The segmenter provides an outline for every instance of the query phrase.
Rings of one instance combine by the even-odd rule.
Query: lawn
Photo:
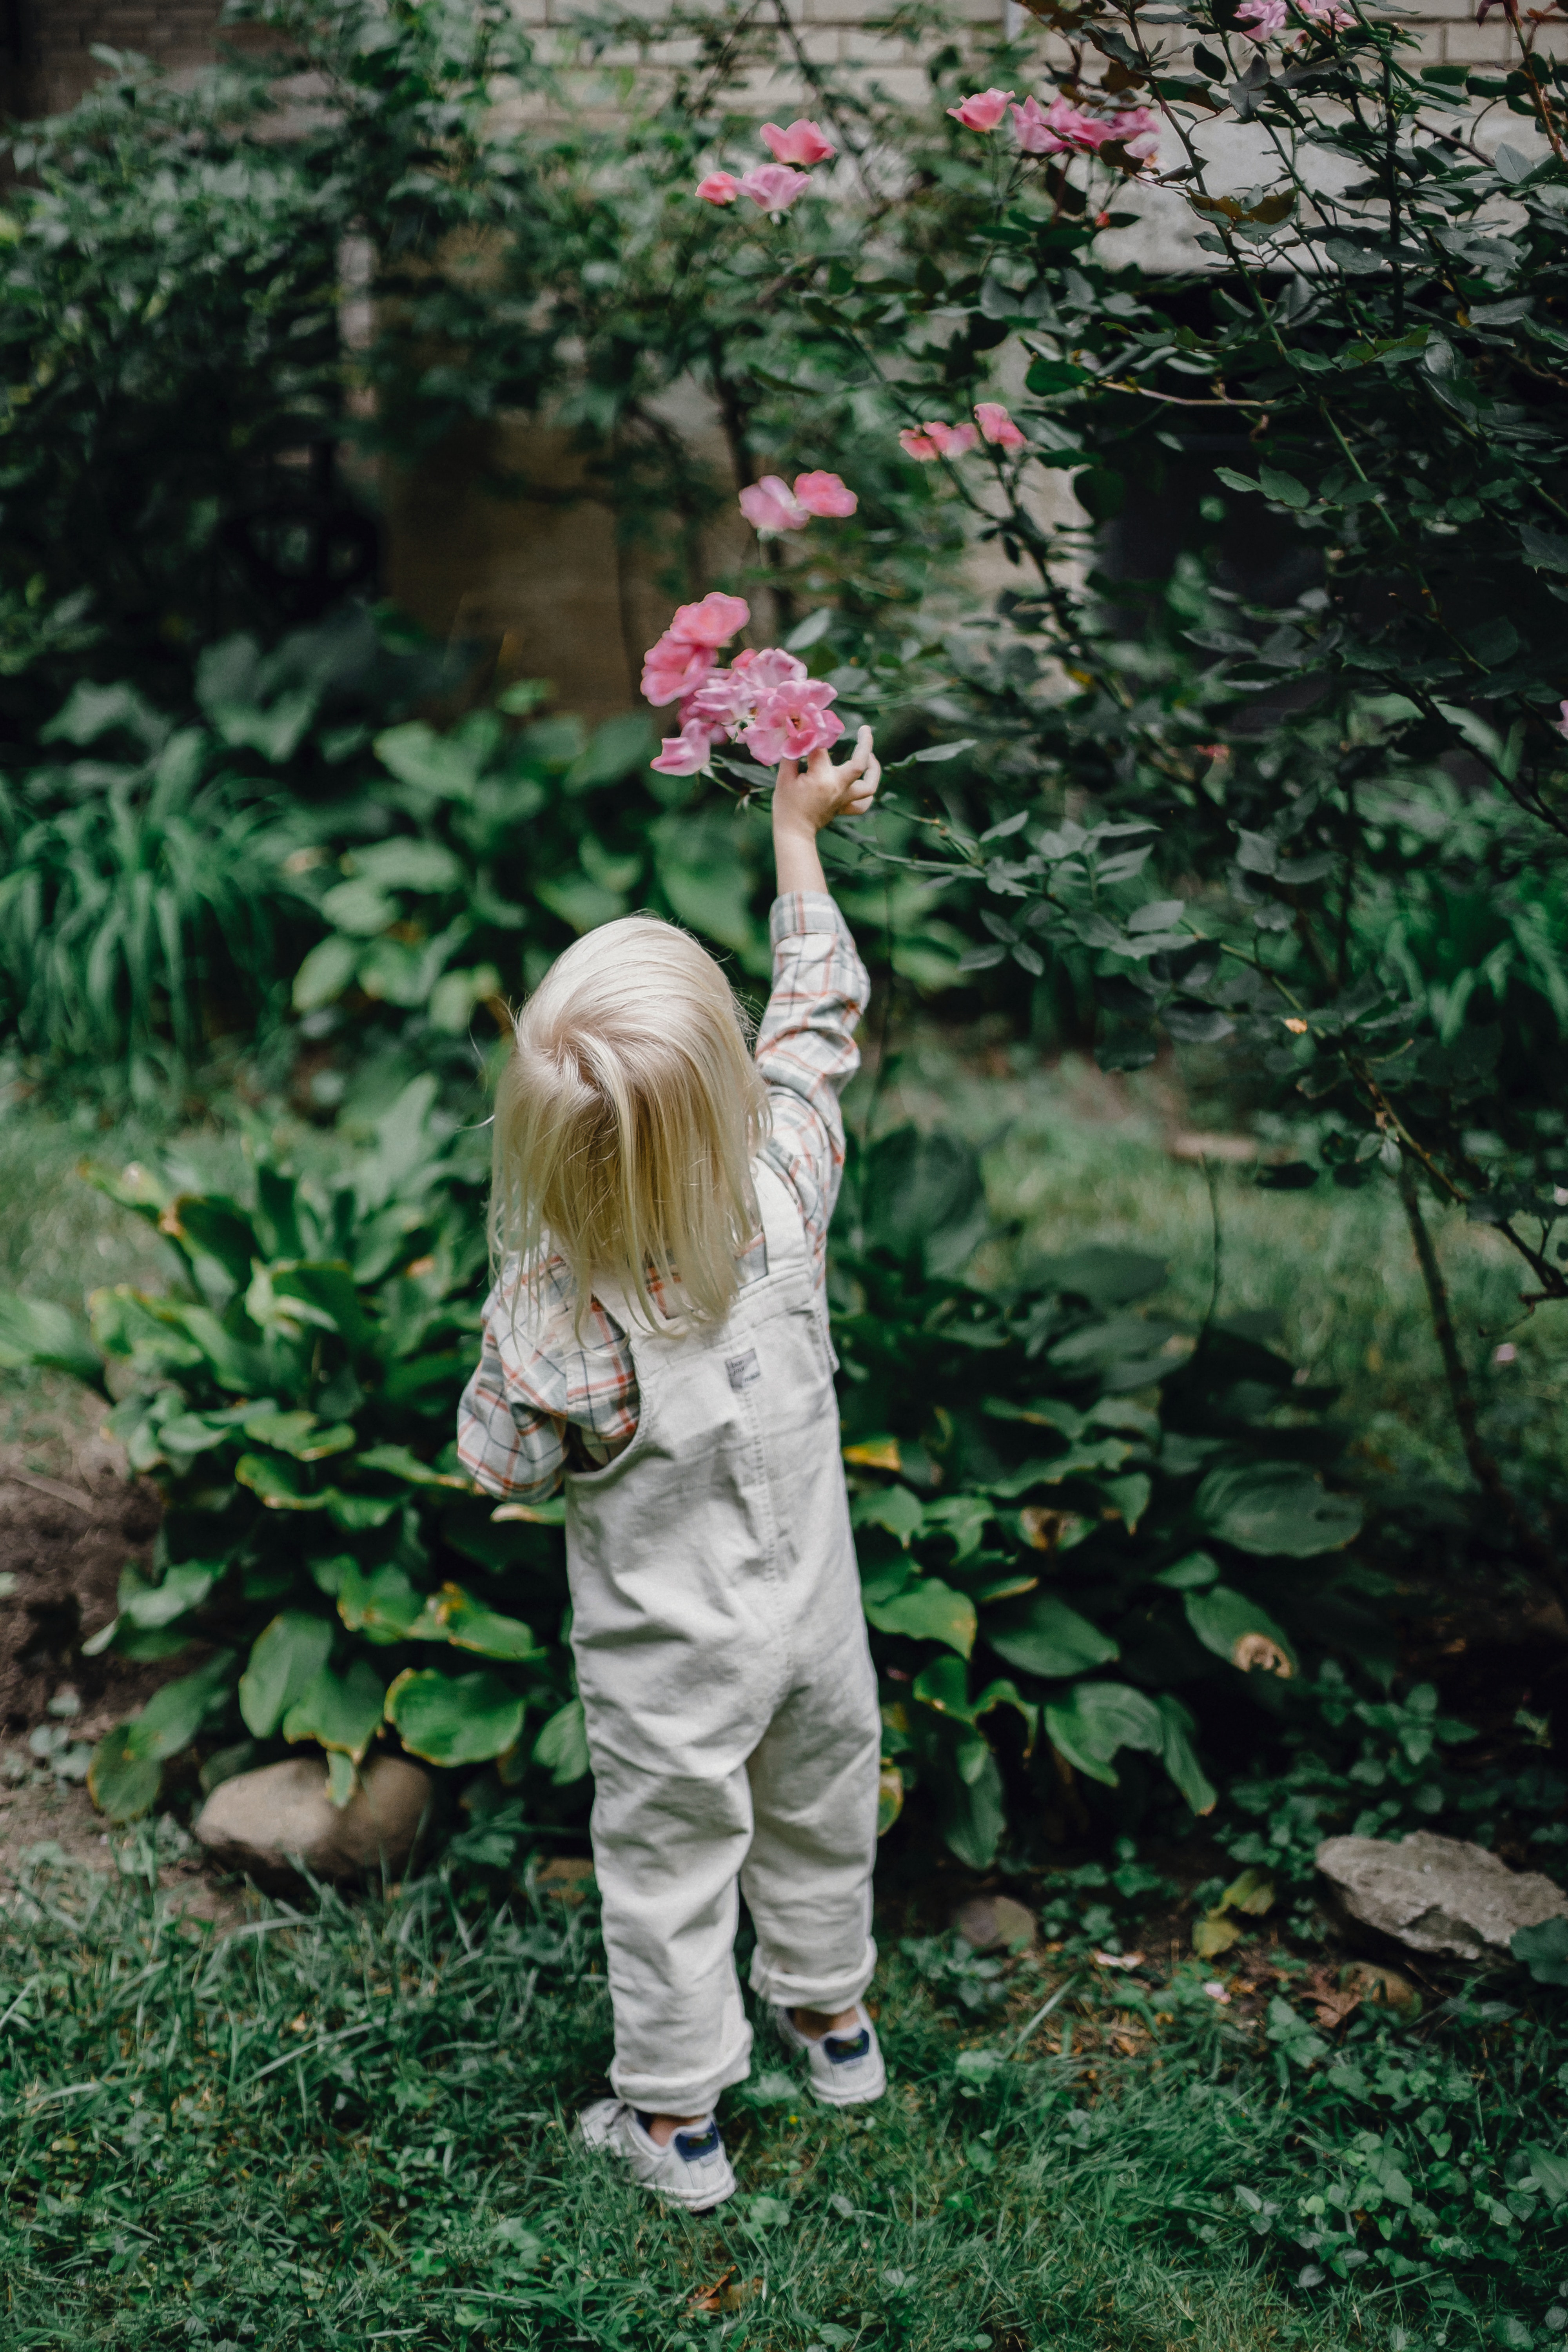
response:
[[[823,2115],[762,2036],[752,2081],[723,2109],[743,2193],[709,2218],[661,2211],[570,2143],[573,2107],[602,2086],[610,2020],[594,1914],[522,1882],[501,1906],[456,1865],[375,1901],[258,1906],[237,1929],[184,1919],[140,1877],[133,1837],[113,1881],[37,1863],[0,1927],[0,2091],[5,2189],[0,2235],[6,2352],[141,2352],[154,2346],[276,2352],[354,2345],[751,2347],[783,2352],[863,2344],[942,2352],[1300,2346],[1550,2345],[1563,2318],[1552,2298],[1565,2251],[1518,2151],[1554,2129],[1562,2034],[1501,2004],[1456,2000],[1415,2021],[1363,2007],[1331,2053],[1300,2003],[1306,1964],[1255,1945],[1225,1968],[1234,1999],[1222,2009],[1191,1961],[1115,1973],[1089,1960],[1087,1933],[1013,1962],[977,1961],[946,1939],[908,1934],[920,1890],[890,1891],[876,2000],[893,2077],[889,2098],[863,2115]],[[1349,2201],[1371,2209],[1388,2243],[1338,2283],[1311,2257],[1315,2236]],[[1412,2204],[1451,2231],[1447,2266],[1408,2259]],[[1103,1928],[1115,1889],[1078,1921]]]

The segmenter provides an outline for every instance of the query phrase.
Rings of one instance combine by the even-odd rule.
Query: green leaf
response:
[[[385,1695],[385,1711],[408,1751],[437,1765],[449,1766],[485,1761],[506,1753],[521,1737],[524,1714],[523,1703],[499,1676],[488,1671],[453,1677],[430,1670],[407,1669],[396,1678]]]
[[[446,1639],[457,1646],[503,1661],[523,1662],[545,1656],[524,1622],[502,1615],[477,1601],[456,1583],[448,1582],[427,1603],[422,1618],[411,1630],[414,1639]]]
[[[333,1636],[330,1620],[303,1612],[287,1610],[274,1618],[256,1639],[238,1687],[239,1710],[248,1730],[259,1739],[272,1736],[286,1712],[300,1699],[330,1656]]]
[[[1260,487],[1258,481],[1228,467],[1217,466],[1214,468],[1215,478],[1228,488],[1246,493],[1256,493]]]
[[[1117,1643],[1092,1622],[1054,1594],[1037,1593],[1022,1606],[987,1616],[984,1629],[987,1642],[1010,1664],[1046,1678],[1068,1678],[1114,1660],[1120,1654]]]
[[[988,1748],[979,1742],[980,1753],[968,1775],[949,1766],[938,1771],[939,1812],[943,1837],[950,1849],[972,1870],[988,1870],[994,1857],[1005,1822],[1005,1795],[999,1769]]]
[[[158,1586],[146,1585],[132,1568],[121,1574],[118,1598],[121,1616],[141,1631],[165,1627],[201,1604],[225,1570],[223,1567],[191,1561],[169,1566]]]
[[[353,982],[362,950],[360,941],[334,934],[318,942],[307,954],[292,980],[291,1001],[295,1012],[307,1014],[336,1001]]]
[[[534,1743],[531,1760],[551,1771],[552,1782],[559,1786],[572,1784],[584,1777],[591,1768],[582,1699],[574,1697],[549,1717]]]
[[[112,1822],[125,1822],[148,1811],[156,1801],[162,1780],[162,1765],[155,1758],[131,1748],[131,1724],[120,1724],[110,1730],[98,1744],[88,1770],[87,1784],[93,1804]]]
[[[282,1719],[281,1733],[287,1741],[316,1740],[326,1749],[348,1756],[357,1767],[363,1760],[383,1718],[387,1692],[380,1675],[367,1659],[355,1659],[342,1676],[324,1664]]]
[[[60,1305],[29,1299],[8,1291],[0,1291],[0,1366],[10,1370],[32,1367],[62,1370],[90,1386],[102,1387],[103,1361],[82,1318]]]
[[[1529,2162],[1531,2170],[1550,2204],[1556,2208],[1568,2200],[1568,2158],[1536,2142],[1524,2143],[1522,2151]],[[1562,1981],[1558,1979],[1551,1979],[1544,1981]],[[1539,1932],[1526,1929],[1525,1934]]]
[[[1560,533],[1549,532],[1529,524],[1522,524],[1520,530],[1521,546],[1526,563],[1537,570],[1568,572],[1568,538]]]
[[[1122,1746],[1163,1755],[1167,1738],[1166,1722],[1152,1699],[1125,1685],[1091,1682],[1077,1684],[1066,1699],[1045,1707],[1046,1736],[1063,1756],[1090,1777],[1112,1787],[1119,1783],[1111,1760]]]
[[[1196,1724],[1190,1712],[1173,1694],[1162,1693],[1154,1701],[1162,1719],[1163,1734],[1160,1754],[1166,1770],[1194,1812],[1201,1816],[1211,1812],[1217,1801],[1218,1793],[1203,1770],[1192,1741]]]
[[[352,1272],[343,1262],[306,1262],[273,1268],[271,1279],[274,1297],[290,1302],[296,1318],[338,1334],[353,1346],[363,1345],[371,1331]]]
[[[423,1461],[405,1445],[384,1444],[367,1449],[357,1456],[356,1468],[395,1475],[412,1485],[428,1487],[446,1487],[467,1493],[472,1491],[471,1482],[463,1475],[440,1472]]]
[[[895,1486],[866,1491],[855,1498],[852,1509],[852,1522],[857,1528],[876,1527],[894,1536],[906,1550],[915,1536],[921,1532],[924,1518],[924,1510],[918,1497],[906,1486]]]
[[[1528,1967],[1535,1982],[1554,1985],[1568,1985],[1568,1917],[1555,1916],[1537,1925],[1522,1927],[1515,1933],[1510,1948],[1512,1958]]]
[[[316,1414],[304,1410],[284,1412],[267,1406],[247,1415],[241,1424],[246,1437],[305,1462],[312,1462],[351,1448],[354,1443],[354,1430],[346,1424],[324,1426]]]
[[[235,1467],[236,1481],[254,1492],[267,1508],[274,1510],[317,1511],[326,1507],[326,1494],[306,1490],[302,1483],[302,1473],[294,1467],[291,1461],[275,1456],[247,1454],[240,1457]]]
[[[1205,1648],[1247,1673],[1258,1667],[1286,1679],[1298,1670],[1299,1663],[1290,1643],[1276,1621],[1250,1597],[1226,1585],[1215,1583],[1204,1590],[1187,1590],[1183,1602],[1189,1625]]]
[[[973,1601],[934,1577],[920,1577],[894,1599],[876,1602],[863,1595],[863,1606],[868,1622],[881,1631],[917,1639],[942,1642],[965,1658],[971,1654],[978,1625]]]
[[[1259,465],[1258,484],[1268,497],[1293,509],[1302,510],[1311,503],[1311,494],[1306,486],[1291,474],[1268,465]]]
[[[1185,1592],[1198,1591],[1215,1582],[1219,1573],[1217,1565],[1209,1554],[1194,1550],[1154,1576],[1153,1581],[1171,1590]]]
[[[352,1559],[343,1560],[338,1577],[335,1595],[340,1620],[350,1633],[363,1633],[374,1644],[391,1644],[408,1639],[426,1608],[426,1596],[416,1591],[405,1570],[392,1564],[384,1565],[367,1576]]]
[[[1194,1510],[1199,1525],[1212,1537],[1255,1555],[1304,1558],[1343,1548],[1356,1536],[1362,1522],[1362,1507],[1352,1497],[1327,1492],[1307,1470],[1294,1464],[1266,1462],[1211,1471],[1197,1493]]]

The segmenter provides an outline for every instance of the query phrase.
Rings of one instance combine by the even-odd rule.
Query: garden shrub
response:
[[[1386,1639],[1365,1602],[1380,1581],[1343,1555],[1361,1522],[1357,1503],[1321,1483],[1338,1449],[1320,1406],[1246,1318],[1194,1330],[1137,1307],[1163,1279],[1158,1260],[1090,1246],[994,1294],[961,1278],[985,1221],[974,1161],[952,1139],[899,1130],[859,1157],[832,1275],[852,1510],[884,1701],[886,1820],[913,1784],[930,1792],[952,1850],[978,1866],[992,1858],[1007,1822],[1026,1841],[1042,1814],[1082,1818],[1075,1774],[1116,1790],[1131,1756],[1149,1756],[1195,1811],[1215,1801],[1202,1751],[1259,1727],[1303,1663],[1330,1648],[1385,1668]],[[495,1763],[501,1781],[569,1787],[588,1767],[564,1634],[563,1503],[492,1506],[458,1468],[452,1436],[458,1396],[475,1354],[484,1272],[482,1133],[443,1116],[432,1076],[413,1081],[378,1121],[373,1146],[324,1182],[301,1181],[258,1144],[253,1200],[180,1192],[142,1168],[97,1180],[159,1230],[181,1275],[162,1295],[113,1286],[92,1297],[90,1328],[11,1298],[0,1327],[9,1354],[99,1374],[119,1397],[108,1424],[165,1498],[154,1580],[126,1571],[118,1618],[92,1640],[137,1660],[174,1657],[199,1640],[216,1649],[99,1746],[89,1786],[107,1811],[127,1817],[154,1801],[165,1760],[196,1743],[233,1769],[299,1742],[322,1748],[339,1801],[379,1738],[455,1770]],[[1134,1819],[1149,1790],[1135,1767],[1121,1806]]]

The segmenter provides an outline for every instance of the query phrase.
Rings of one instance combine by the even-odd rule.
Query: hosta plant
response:
[[[1079,1778],[1112,1789],[1129,1816],[1148,1796],[1144,1758],[1199,1811],[1214,1803],[1215,1759],[1247,1750],[1303,1662],[1332,1648],[1382,1664],[1381,1630],[1362,1598],[1372,1579],[1345,1556],[1361,1511],[1321,1482],[1336,1445],[1288,1366],[1245,1322],[1193,1329],[1138,1307],[1163,1281],[1159,1261],[1091,1245],[995,1293],[965,1284],[959,1270],[986,1229],[976,1165],[962,1145],[902,1130],[858,1155],[840,1223],[833,1276],[846,1445],[865,1599],[884,1697],[886,1821],[917,1783],[935,1803],[948,1843],[972,1864],[988,1862],[1007,1825],[1021,1843],[1084,1818]],[[118,1618],[92,1639],[138,1660],[205,1652],[98,1748],[89,1785],[106,1811],[128,1816],[155,1801],[164,1763],[195,1744],[228,1770],[301,1745],[323,1751],[333,1794],[346,1800],[373,1743],[386,1742],[453,1771],[534,1779],[533,1806],[588,1769],[566,1645],[562,1505],[498,1505],[475,1492],[453,1459],[454,1406],[474,1353],[483,1269],[481,1130],[445,1123],[427,1078],[414,1082],[383,1116],[373,1147],[324,1184],[303,1181],[260,1150],[250,1201],[180,1192],[141,1169],[100,1180],[164,1235],[182,1278],[161,1295],[110,1287],[90,1300],[90,1332],[60,1310],[0,1301],[0,1347],[98,1379],[120,1396],[110,1424],[166,1500],[154,1576],[125,1573]]]

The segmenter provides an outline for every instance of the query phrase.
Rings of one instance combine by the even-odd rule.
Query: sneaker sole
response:
[[[875,2088],[858,2090],[849,2094],[837,2096],[818,2084],[815,2078],[811,2079],[809,2085],[813,2095],[818,2103],[834,2107],[845,2107],[873,2103],[884,2095],[888,2087],[888,2080],[884,2068]]]

